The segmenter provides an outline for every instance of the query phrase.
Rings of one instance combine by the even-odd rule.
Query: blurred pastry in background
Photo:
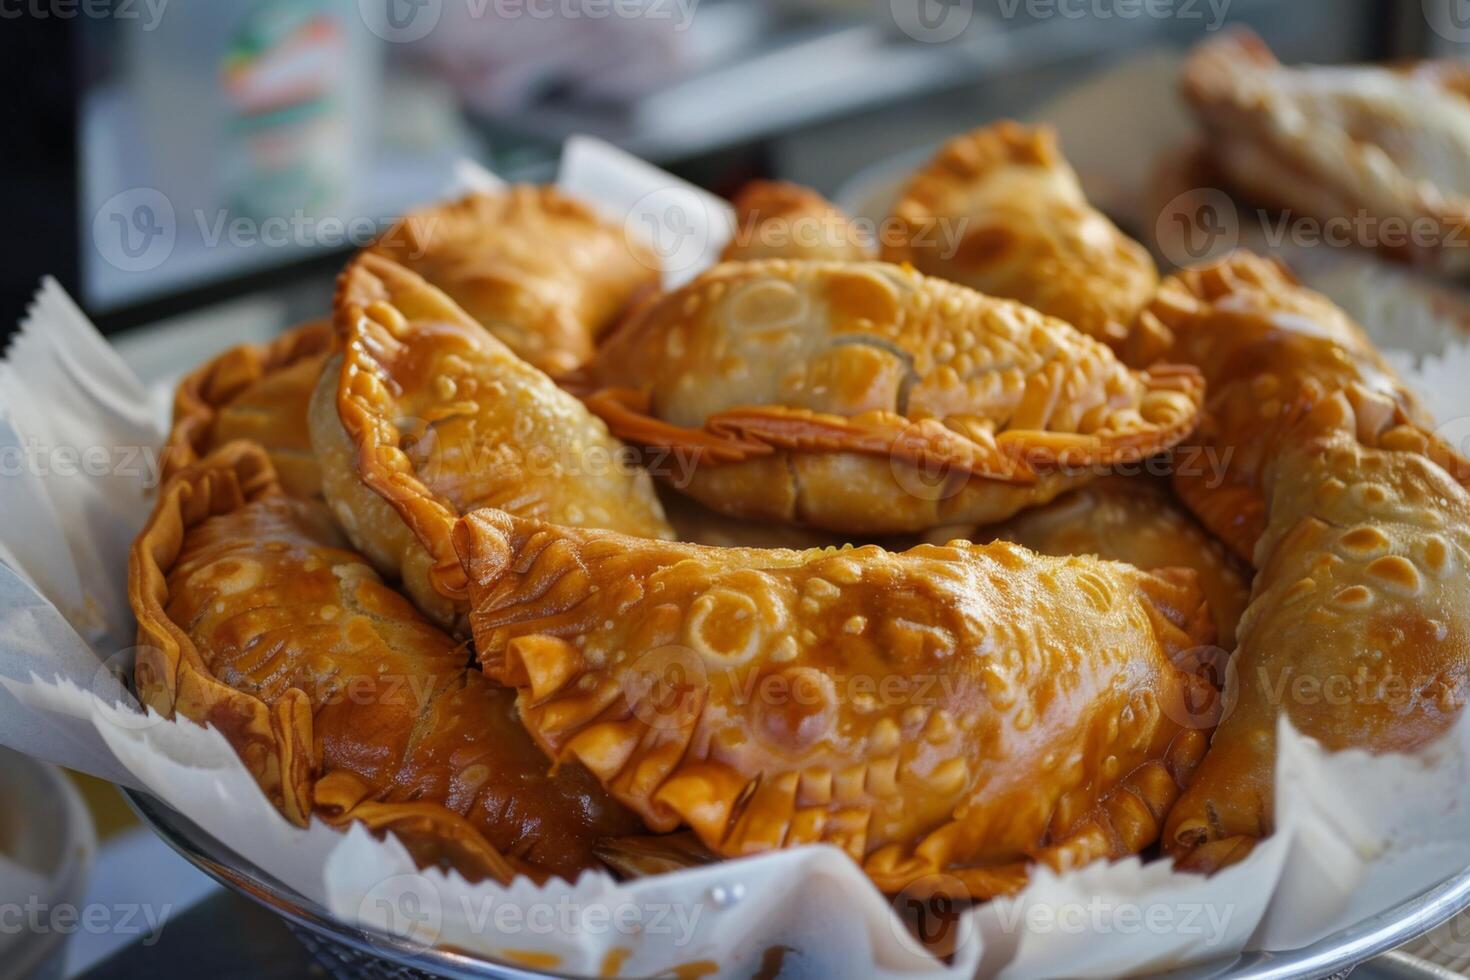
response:
[[[1287,67],[1278,62],[1264,42],[1249,31],[1237,30],[1199,45],[1186,60],[1181,73],[1182,92],[1204,129],[1208,157],[1230,190],[1257,204],[1336,225],[1354,244],[1455,274],[1470,270],[1470,65],[1456,61],[1419,62],[1400,66]]]
[[[992,296],[1015,299],[1060,320],[1120,351],[1135,317],[1151,297],[1159,279],[1156,268],[1146,249],[1125,235],[1086,200],[1076,173],[1061,155],[1053,129],[1003,121],[954,138],[908,182],[893,211],[900,230],[894,241],[886,233],[881,256],[887,261],[912,263],[921,272],[960,283]]]
[[[813,190],[790,182],[760,180],[748,183],[734,199],[737,222],[736,234],[720,256],[725,261],[777,258],[846,261],[861,261],[875,257],[872,243],[850,217]]]

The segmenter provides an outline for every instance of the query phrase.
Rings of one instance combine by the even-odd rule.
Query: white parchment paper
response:
[[[55,284],[47,281],[0,371],[0,590],[0,743],[151,792],[286,885],[348,920],[380,927],[397,937],[392,947],[435,946],[575,974],[643,975],[678,969],[748,975],[779,960],[790,976],[1102,976],[1195,968],[1211,976],[1246,948],[1288,949],[1303,945],[1429,888],[1470,861],[1470,722],[1418,757],[1327,754],[1283,725],[1277,778],[1278,832],[1243,862],[1210,879],[1175,873],[1166,862],[1133,859],[1058,876],[1041,870],[1024,893],[959,915],[955,954],[944,963],[927,953],[854,864],[832,847],[807,847],[623,884],[597,873],[569,883],[470,886],[452,874],[417,870],[402,847],[362,832],[292,827],[271,808],[224,740],[214,731],[140,712],[108,668],[128,663],[133,628],[126,607],[126,552],[153,501],[144,448],[155,454],[163,436],[141,385]],[[712,261],[731,231],[726,204],[594,140],[570,140],[560,177],[563,188],[647,234],[671,266],[668,282],[682,282]],[[1470,350],[1447,343],[1443,352],[1405,354],[1406,368],[1444,418],[1469,418]],[[496,178],[469,164],[459,176],[467,186],[485,186]],[[109,462],[107,466],[71,466],[66,448]],[[122,464],[134,448],[144,459],[137,473]]]

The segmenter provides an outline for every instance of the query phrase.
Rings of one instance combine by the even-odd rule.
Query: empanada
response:
[[[1212,164],[1237,191],[1261,204],[1289,211],[1294,220],[1315,219],[1317,229],[1336,221],[1354,244],[1459,273],[1470,267],[1470,99],[1470,71],[1462,61],[1429,62],[1403,67],[1283,67],[1255,34],[1240,29],[1197,46],[1183,66],[1181,90],[1206,130]]]
[[[1210,871],[1238,859],[1272,829],[1277,719],[1284,712],[1296,729],[1333,750],[1406,751],[1423,745],[1445,731],[1464,705],[1470,676],[1470,493],[1428,457],[1429,436],[1408,426],[1383,427],[1389,419],[1354,412],[1346,392],[1319,403],[1304,426],[1292,432],[1268,472],[1270,521],[1258,551],[1262,559],[1253,599],[1241,625],[1226,713],[1193,783],[1168,818],[1164,847],[1191,868]]]
[[[1428,416],[1357,325],[1326,298],[1303,287],[1278,263],[1239,251],[1222,262],[1186,270],[1165,280],[1144,318],[1152,322],[1148,336],[1166,338],[1165,358],[1201,368],[1208,383],[1205,416],[1198,433],[1175,451],[1175,487],[1190,509],[1241,558],[1251,562],[1265,521],[1264,469],[1280,450],[1283,434],[1320,400],[1353,386],[1373,394],[1382,411],[1402,421],[1429,426]]]
[[[900,229],[891,242],[886,234],[882,256],[887,261],[912,263],[920,271],[965,285],[989,295],[1015,299],[1069,324],[1116,349],[1121,349],[1135,317],[1151,297],[1158,281],[1157,269],[1145,248],[1122,233],[1111,221],[1087,202],[1076,174],[1060,154],[1053,129],[1002,121],[952,139],[909,183],[893,209]]]
[[[1009,543],[918,547],[900,555],[874,547],[806,551],[707,548],[548,525],[482,509],[461,520],[454,535],[469,578],[476,653],[490,676],[519,690],[518,707],[528,730],[554,759],[580,761],[656,832],[688,825],[705,845],[728,857],[821,841],[843,848],[888,893],[912,887],[981,899],[1019,888],[1031,860],[1063,866],[1136,852],[1154,841],[1166,813],[1205,748],[1213,687],[1173,661],[1214,638],[1194,572],[1152,573],[1091,558],[1042,558]]]
[[[590,368],[588,404],[618,436],[651,448],[655,471],[709,507],[737,516],[802,523],[848,534],[902,533],[949,523],[998,521],[1095,477],[1121,461],[1137,462],[1178,442],[1195,427],[1203,389],[1194,369],[1160,366],[1146,372],[1130,371],[1102,344],[1037,311],[887,263],[766,262],[724,263],[642,310],[604,344]]]
[[[659,261],[648,244],[552,187],[517,185],[500,192],[472,194],[460,200],[410,213],[387,232],[371,249],[422,275],[518,355],[553,375],[572,369],[591,356],[595,341],[633,301],[659,287]]]
[[[462,578],[449,536],[460,514],[485,505],[568,525],[606,527],[637,535],[672,537],[647,473],[580,403],[482,329],[443,294],[414,273],[376,254],[363,254],[350,264],[339,280],[334,308],[344,353],[329,364],[311,408],[312,439],[322,466],[325,495],[348,536],[385,573],[400,577],[409,596],[438,623],[451,626],[464,606],[449,599],[462,591]]]
[[[172,427],[162,457],[163,482],[223,444],[238,439],[249,439],[265,447],[284,487],[296,497],[318,497],[321,493],[321,475],[312,451],[307,424],[308,403],[334,338],[329,320],[318,320],[299,325],[265,346],[247,344],[230,349],[188,374],[179,384],[174,397]]]
[[[1011,541],[1032,551],[1052,556],[1089,555],[1151,569],[1177,567],[1194,569],[1214,617],[1220,648],[1234,650],[1237,624],[1250,599],[1250,581],[1243,566],[1216,540],[1206,533],[1174,498],[1165,482],[1149,476],[1106,477],[1044,506],[1027,510],[1004,523],[988,527],[949,527],[930,532],[925,537],[934,544],[960,536],[981,543],[997,540]]]
[[[863,261],[874,257],[873,248],[848,216],[813,190],[793,183],[774,181],[752,181],[744,186],[734,201],[737,223],[735,236],[721,254],[722,261],[744,261],[777,258],[808,260]]]
[[[145,703],[164,714],[211,724],[224,733],[272,801],[298,825],[314,813],[333,821],[362,820],[373,829],[397,832],[422,863],[446,862],[473,878],[490,876],[506,882],[519,870],[570,876],[596,864],[591,849],[603,835],[635,833],[640,825],[578,766],[551,768],[514,717],[513,695],[466,668],[466,649],[427,622],[343,542],[323,505],[285,496],[262,449],[240,441],[226,446],[168,484],[149,523],[133,547],[129,593],[139,624],[138,688]]]

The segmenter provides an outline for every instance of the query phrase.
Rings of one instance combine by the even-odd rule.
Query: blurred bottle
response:
[[[376,144],[373,107],[380,80],[381,42],[366,29],[354,0],[172,0],[153,29],[128,31],[129,75],[151,183],[169,197],[183,226],[199,216],[212,225],[222,215],[252,218],[342,215],[353,206]]]

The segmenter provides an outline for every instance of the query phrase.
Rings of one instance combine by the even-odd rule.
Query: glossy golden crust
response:
[[[807,551],[705,548],[546,525],[483,509],[460,521],[455,538],[469,577],[476,651],[488,675],[519,690],[521,718],[554,758],[580,761],[657,832],[687,825],[716,852],[729,857],[811,842],[830,842],[846,850],[885,891],[895,892],[940,871],[951,877],[920,886],[982,898],[1016,889],[1034,859],[1062,866],[1138,851],[1156,838],[1164,814],[1204,750],[1206,721],[1195,710],[1213,689],[1173,661],[1214,636],[1191,572],[1152,574],[1112,562],[1038,557],[1010,544],[922,546],[900,555],[872,547]]]
[[[885,240],[882,256],[887,261],[912,263],[920,271],[962,284],[989,295],[1014,299],[1066,322],[1118,350],[1128,336],[1131,323],[1157,287],[1158,273],[1146,249],[1123,234],[1086,200],[1076,175],[1060,153],[1053,129],[1002,121],[952,139],[907,185],[893,211],[901,229],[892,242]]]
[[[1138,461],[1178,442],[1196,425],[1203,389],[1194,370],[1159,366],[1145,373],[1127,370],[1105,346],[1034,310],[887,263],[770,262],[725,263],[649,306],[605,343],[592,365],[589,404],[618,436],[664,452],[663,473],[706,505],[738,516],[801,522],[845,533],[878,534],[920,530],[946,522],[1003,520],[1025,506],[1046,501],[1121,461]]]
[[[1250,582],[1244,566],[1197,524],[1190,514],[1177,502],[1164,481],[1151,477],[1108,477],[1065,495],[1047,506],[1029,509],[1004,524],[975,528],[941,528],[925,537],[934,542],[962,536],[978,542],[1006,540],[1041,554],[1057,556],[1090,555],[1147,569],[1186,568],[1196,571],[1215,623],[1219,646],[1226,651],[1234,650],[1237,624],[1250,599]]]
[[[1181,90],[1205,129],[1212,164],[1236,190],[1259,203],[1326,221],[1357,215],[1372,222],[1357,244],[1461,273],[1470,267],[1464,247],[1470,236],[1470,115],[1465,66],[1458,62],[1427,62],[1403,68],[1372,67],[1288,68],[1281,65],[1257,36],[1239,29],[1197,46],[1182,68]]]
[[[174,397],[172,426],[162,457],[162,477],[165,481],[223,444],[239,439],[250,439],[266,448],[284,487],[294,495],[305,498],[321,496],[321,480],[307,430],[307,405],[334,338],[329,321],[323,320],[301,324],[265,346],[247,344],[228,350],[190,373],[180,382]]]
[[[371,249],[422,275],[518,355],[553,375],[575,368],[591,356],[596,340],[633,301],[658,288],[659,264],[650,247],[551,187],[517,185],[497,193],[481,193],[409,214],[386,233]]]
[[[737,223],[735,236],[721,254],[722,261],[745,261],[777,258],[834,261],[862,261],[874,258],[874,250],[846,214],[813,190],[793,183],[761,180],[747,183],[734,200]]]
[[[146,703],[161,712],[215,725],[229,739],[272,800],[297,824],[314,812],[332,821],[362,820],[374,829],[396,831],[422,863],[448,863],[473,878],[490,876],[506,882],[518,870],[571,876],[596,864],[591,849],[602,835],[636,832],[637,821],[610,800],[581,767],[562,768],[552,777],[544,757],[514,718],[513,695],[466,669],[466,650],[421,617],[345,545],[322,505],[284,496],[260,448],[234,442],[170,483],[131,557],[131,598],[139,623],[138,685]]]
[[[344,349],[333,398],[324,393],[312,413],[313,435],[323,467],[326,495],[355,544],[384,568],[402,577],[407,592],[438,622],[449,623],[454,612],[442,600],[459,596],[463,581],[450,539],[453,522],[463,513],[486,506],[569,525],[607,527],[638,535],[671,537],[648,475],[634,466],[622,447],[582,405],[484,331],[446,297],[408,269],[368,253],[355,260],[342,275],[334,308]],[[353,485],[354,477],[389,505],[399,520],[383,520],[382,507]]]
[[[1205,415],[1198,433],[1176,452],[1175,488],[1200,521],[1242,558],[1250,562],[1267,517],[1263,477],[1269,462],[1281,451],[1283,434],[1318,402],[1349,387],[1370,394],[1396,421],[1428,425],[1427,415],[1357,325],[1326,298],[1303,287],[1278,263],[1239,251],[1222,262],[1188,270],[1166,279],[1144,318],[1154,323],[1148,335],[1165,339],[1164,358],[1199,366],[1208,383]]]
[[[1372,414],[1357,414],[1341,392],[1317,406],[1303,428],[1294,431],[1270,470],[1270,522],[1258,553],[1263,557],[1252,603],[1242,623],[1234,667],[1237,692],[1192,785],[1168,817],[1165,848],[1191,868],[1210,871],[1245,855],[1251,842],[1272,832],[1277,719],[1284,712],[1296,729],[1332,750],[1409,751],[1446,731],[1464,704],[1470,679],[1470,493],[1425,454],[1430,439],[1410,428],[1382,429]]]

